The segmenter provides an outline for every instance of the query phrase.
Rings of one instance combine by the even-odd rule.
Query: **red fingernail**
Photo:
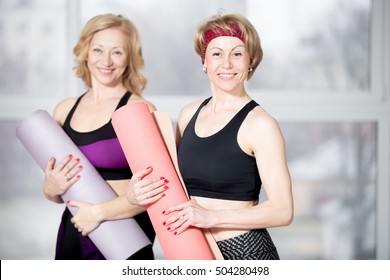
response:
[[[163,225],[166,225],[166,222],[164,220]]]
[[[69,154],[68,157],[71,158],[72,156],[72,154]]]
[[[166,195],[167,194],[162,194],[162,197],[165,197]]]
[[[160,177],[160,180],[166,179],[164,177]]]
[[[80,161],[80,158],[78,158],[74,159],[78,162]]]
[[[168,186],[164,186],[165,191],[166,190],[170,188]]]
[[[76,178],[78,179],[82,176],[79,175],[77,175]]]
[[[82,169],[84,167],[81,165],[77,167],[80,169]]]
[[[165,184],[170,182],[168,181],[170,180],[165,179],[164,182]]]
[[[166,212],[165,209],[162,213],[163,214],[167,213]]]
[[[169,227],[167,228],[168,232],[171,228]]]
[[[177,232],[174,232],[174,235],[177,235]]]
[[[70,200],[67,200],[66,203],[69,204],[70,202]]]
[[[151,169],[151,166],[148,166],[147,169]]]

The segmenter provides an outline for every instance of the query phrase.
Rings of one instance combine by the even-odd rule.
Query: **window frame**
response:
[[[265,90],[251,89],[250,95],[259,102],[280,122],[364,122],[369,121],[377,123],[377,161],[378,169],[376,201],[376,259],[390,259],[390,110],[390,2],[385,0],[372,0],[370,56],[370,89],[363,91],[346,91],[316,90],[315,95],[308,90]],[[74,95],[75,92],[81,92],[85,89],[79,79],[75,78],[72,69],[73,58],[72,50],[81,30],[81,14],[79,0],[68,0],[66,14],[67,44],[66,50],[67,63],[66,82],[67,86],[62,92],[54,97],[47,97],[39,99],[35,97],[19,97],[12,93],[0,97],[0,120],[21,119],[38,108],[47,110],[51,112],[56,104],[63,98]],[[145,97],[158,106],[159,110],[168,112],[174,122],[183,106],[202,97],[198,96],[160,96],[156,93]]]

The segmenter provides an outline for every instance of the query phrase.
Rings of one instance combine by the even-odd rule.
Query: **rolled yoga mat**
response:
[[[153,172],[147,176],[155,177],[159,177],[163,176],[169,180],[169,189],[165,191],[166,196],[155,203],[151,204],[146,207],[154,228],[165,258],[169,260],[213,260],[215,258],[205,237],[201,229],[193,227],[189,228],[179,235],[174,235],[174,233],[167,230],[163,223],[167,217],[162,212],[167,208],[174,205],[188,201],[186,193],[178,175],[158,126],[154,118],[147,105],[141,102],[129,103],[115,111],[112,117],[112,122],[113,126],[131,169],[135,172],[149,166],[153,166]]]
[[[16,131],[16,135],[40,167],[45,170],[47,163],[52,156],[56,158],[57,162],[61,160],[69,154],[79,158],[83,168],[80,179],[73,185],[72,185],[62,197],[63,201],[71,200],[78,201],[87,202],[95,204],[114,199],[117,195],[73,142],[60,126],[45,110],[37,110],[19,124]],[[88,235],[107,260],[123,260],[128,258],[138,251],[151,243],[146,235],[136,221],[131,217],[126,219],[107,221],[103,222],[93,231]],[[77,212],[77,207],[67,206],[74,216]]]

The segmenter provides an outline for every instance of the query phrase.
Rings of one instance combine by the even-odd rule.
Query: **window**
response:
[[[319,3],[306,0],[291,1],[285,0],[272,1],[260,0],[249,0],[247,4],[248,17],[259,31],[264,51],[264,59],[260,67],[260,72],[250,84],[254,88],[291,89],[329,89],[335,92],[339,89],[358,90],[367,90],[370,85],[369,69],[370,47],[370,7],[371,1],[367,0],[348,1],[342,0],[330,0]],[[316,95],[316,90],[310,92]]]
[[[227,12],[237,12],[246,15],[258,29],[265,53],[263,62],[247,85],[249,94],[279,121],[286,140],[288,161],[292,178],[296,212],[293,224],[287,227],[269,229],[283,259],[390,259],[390,177],[390,113],[389,109],[390,59],[390,3],[383,0],[329,0],[320,2],[307,0],[244,0],[202,0],[194,1],[172,0],[159,1],[81,0],[22,0],[18,1],[4,0],[0,2],[0,133],[0,175],[3,180],[0,189],[0,218],[9,226],[0,233],[0,259],[53,259],[56,234],[63,205],[56,205],[43,198],[41,187],[43,174],[15,137],[15,129],[20,120],[36,109],[48,109],[64,97],[78,95],[83,92],[72,72],[72,49],[82,27],[93,16],[100,13],[122,14],[132,20],[140,31],[145,62],[145,73],[149,81],[144,94],[159,110],[168,112],[175,121],[182,106],[196,99],[210,96],[208,81],[202,70],[201,61],[193,49],[193,37],[196,25],[222,8]],[[162,258],[156,242],[156,257]]]
[[[65,56],[66,40],[65,17],[65,1],[61,0],[51,1],[33,0],[31,1],[0,1],[0,8],[1,35],[0,49],[1,53],[0,64],[0,96],[15,95],[21,95],[25,97],[32,96],[41,98],[45,96],[52,96],[63,92],[65,87]]]
[[[274,240],[280,251],[282,259],[375,259],[376,234],[375,230],[376,216],[377,160],[376,156],[377,130],[376,123],[284,123],[281,125],[287,145],[287,152],[289,166],[293,181],[293,188],[295,208],[295,215],[293,224],[287,227],[271,229]]]

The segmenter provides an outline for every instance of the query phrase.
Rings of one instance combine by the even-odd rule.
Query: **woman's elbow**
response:
[[[281,217],[281,226],[286,226],[290,225],[293,221],[294,217],[294,210],[292,206],[291,208],[285,209],[282,214]]]

